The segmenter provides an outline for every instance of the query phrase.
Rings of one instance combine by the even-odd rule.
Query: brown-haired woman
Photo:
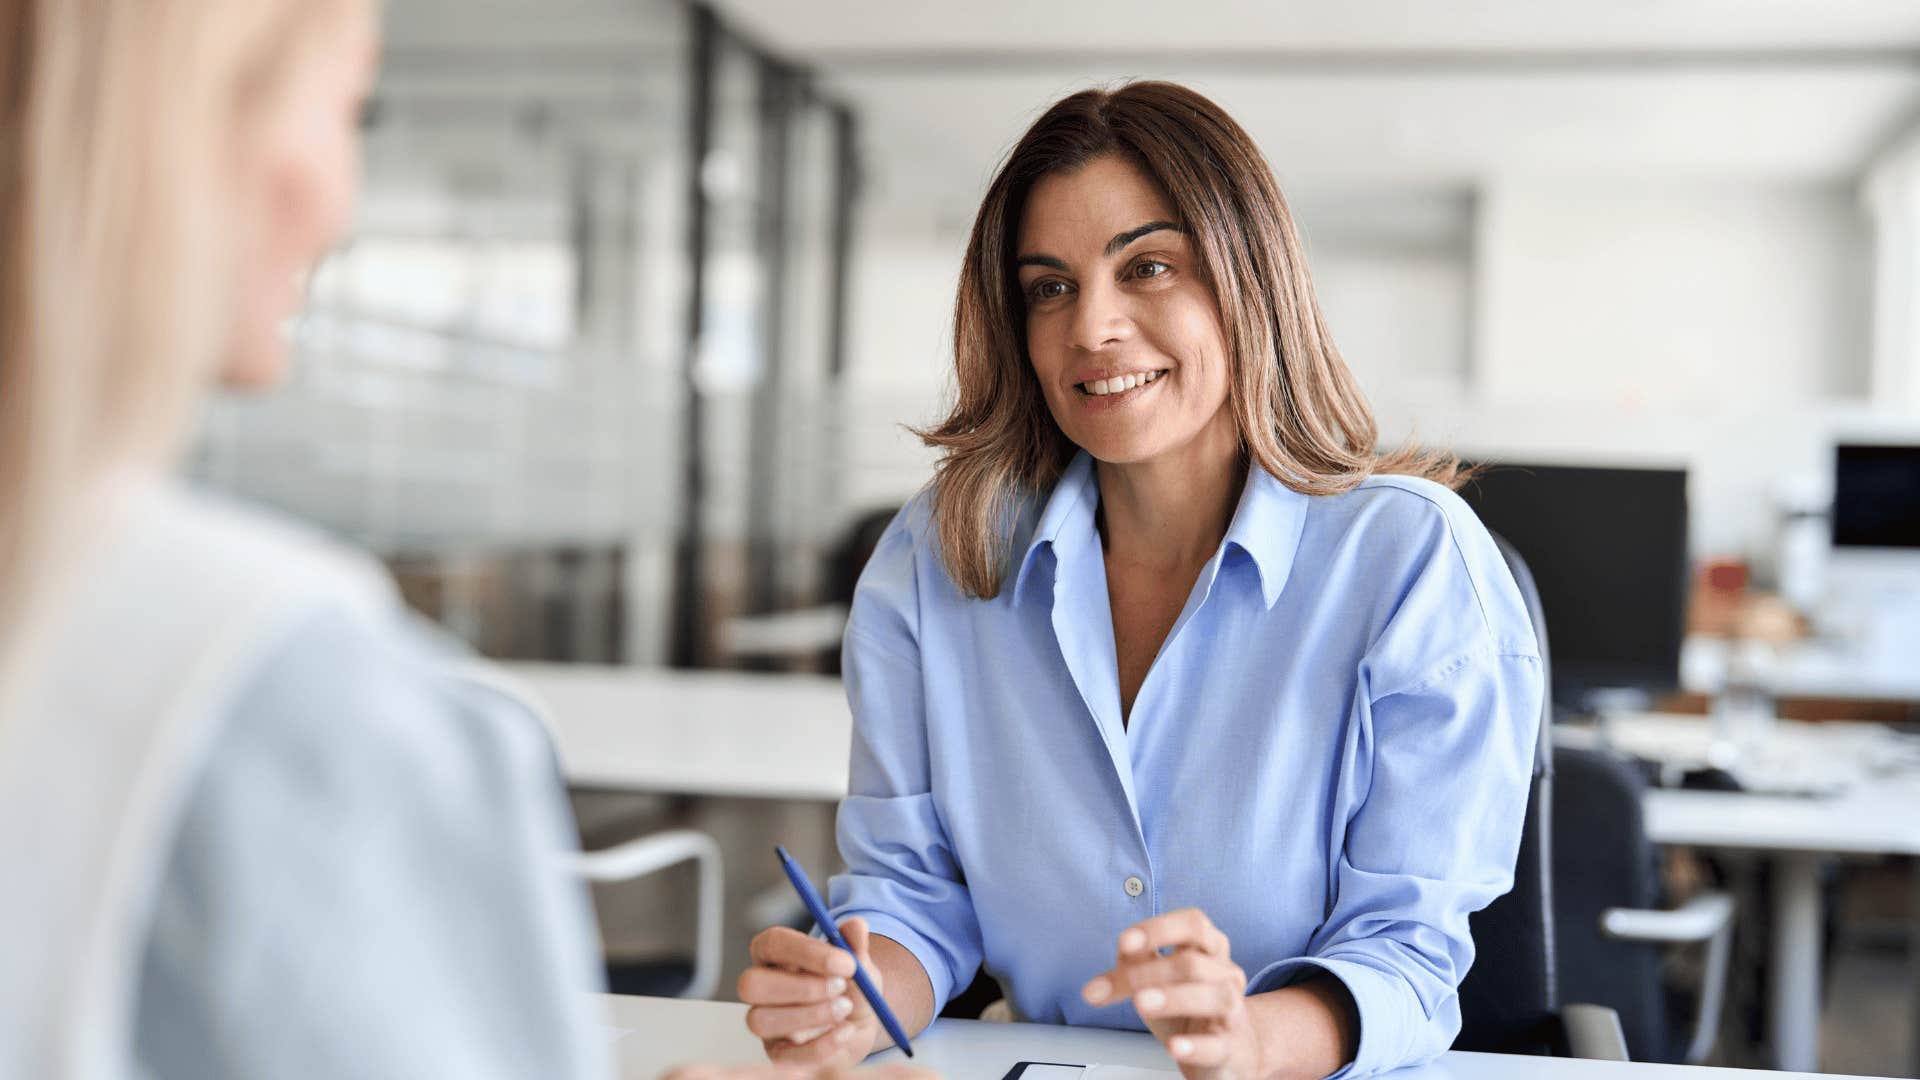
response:
[[[933,484],[897,518],[860,581],[846,638],[846,675],[855,718],[852,789],[840,812],[839,843],[850,872],[833,881],[834,911],[910,1032],[920,1030],[984,963],[1023,1019],[1150,1029],[1189,1077],[1365,1074],[1435,1056],[1459,1030],[1457,987],[1474,955],[1466,918],[1510,886],[1543,687],[1536,643],[1520,597],[1490,536],[1452,492],[1456,462],[1407,450],[1378,458],[1374,420],[1321,319],[1287,209],[1268,166],[1247,134],[1214,103],[1179,85],[1146,81],[1059,101],[1024,136],[990,186],[973,231],[956,303],[957,405],[925,438],[946,451]],[[789,930],[763,932],[740,987],[750,1026],[777,1060],[848,1060],[885,1044],[868,1008],[844,987],[845,955]]]

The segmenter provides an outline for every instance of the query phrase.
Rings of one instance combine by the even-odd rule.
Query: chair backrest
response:
[[[1643,776],[1629,761],[1608,752],[1562,748],[1555,751],[1556,785],[1552,824],[1559,842],[1554,856],[1556,940],[1562,965],[1560,988],[1563,999],[1612,1007],[1618,1012],[1630,1055],[1636,1061],[1670,1062],[1680,1060],[1680,1049],[1671,1044],[1659,946],[1605,938],[1600,929],[1601,912],[1610,907],[1650,909],[1661,907],[1657,855],[1642,823]]]
[[[1537,639],[1545,685],[1531,786],[1512,889],[1469,919],[1477,956],[1460,989],[1462,1029],[1454,1044],[1455,1049],[1510,1053],[1551,1054],[1564,1050],[1557,1011],[1560,999],[1555,924],[1553,853],[1554,762],[1550,736],[1552,712],[1550,655],[1545,618],[1533,577],[1519,553],[1503,537],[1493,536],[1524,599]]]

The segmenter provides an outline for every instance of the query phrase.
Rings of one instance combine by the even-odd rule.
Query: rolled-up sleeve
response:
[[[843,648],[843,671],[854,722],[849,794],[838,811],[837,841],[848,870],[830,882],[830,901],[836,921],[857,915],[867,920],[872,930],[905,946],[923,966],[932,987],[936,1014],[956,990],[970,983],[982,960],[981,934],[970,896],[931,788],[923,684],[917,636],[913,543],[905,522],[911,506],[883,537],[860,580]]]
[[[1334,867],[1331,911],[1304,954],[1268,965],[1250,980],[1249,994],[1276,989],[1323,970],[1343,983],[1357,1007],[1361,1033],[1356,1059],[1334,1076],[1359,1077],[1431,1059],[1447,1049],[1461,1028],[1457,989],[1475,956],[1467,917],[1510,889],[1528,792],[1543,687],[1539,661],[1531,652],[1505,651],[1490,642],[1433,669],[1428,677],[1406,688],[1357,696],[1346,767],[1363,789]]]

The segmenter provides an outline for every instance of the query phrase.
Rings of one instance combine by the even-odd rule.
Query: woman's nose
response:
[[[1119,290],[1109,283],[1102,282],[1082,287],[1074,312],[1071,344],[1081,351],[1096,352],[1124,342],[1132,336],[1132,325]]]

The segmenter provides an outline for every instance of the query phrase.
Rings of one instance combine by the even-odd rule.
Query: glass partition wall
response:
[[[721,617],[812,602],[834,521],[831,386],[839,369],[853,175],[853,118],[821,91],[810,74],[742,38],[705,7],[671,0],[395,0],[388,5],[384,70],[368,117],[362,209],[351,238],[313,274],[308,308],[288,329],[298,359],[288,386],[268,398],[223,397],[211,406],[192,465],[201,483],[280,507],[380,554],[411,603],[490,656],[699,665],[726,661],[713,639]]]

